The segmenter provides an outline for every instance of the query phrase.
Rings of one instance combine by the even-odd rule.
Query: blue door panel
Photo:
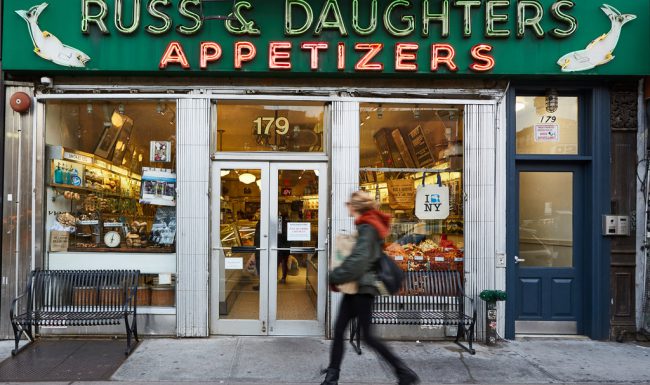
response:
[[[516,169],[515,192],[516,201],[513,206],[519,207],[519,173],[524,172],[571,172],[573,177],[573,196],[565,197],[572,200],[572,224],[572,266],[562,267],[547,267],[540,263],[528,267],[524,264],[519,265],[515,264],[514,270],[515,274],[516,290],[515,320],[558,321],[577,321],[579,326],[582,315],[581,295],[582,289],[581,284],[584,230],[583,222],[584,202],[580,193],[583,182],[583,168],[577,165],[541,164],[517,164]],[[518,209],[516,209],[516,223],[515,230],[511,234],[517,247],[515,253],[530,264],[535,262],[535,254],[528,250],[520,250],[518,246],[521,226]],[[545,245],[532,245],[544,250]],[[522,248],[530,245],[522,244]]]
[[[550,280],[551,294],[551,299],[550,304],[551,312],[550,317],[556,319],[559,317],[572,317],[575,304],[573,302],[573,287],[574,279],[570,278],[553,278]]]
[[[543,288],[541,279],[537,278],[520,278],[519,291],[523,294],[517,298],[519,298],[519,309],[518,314],[520,315],[520,319],[540,319],[542,316],[542,294]]]

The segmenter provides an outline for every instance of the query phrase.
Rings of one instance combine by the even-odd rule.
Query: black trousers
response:
[[[372,306],[374,299],[372,295],[362,294],[349,295],[345,294],[343,298],[335,325],[334,336],[334,340],[332,345],[329,368],[339,369],[343,358],[344,350],[344,336],[346,328],[352,318],[357,317],[361,331],[361,336],[367,345],[369,346],[385,359],[396,370],[404,366],[403,362],[381,341],[372,334],[371,321]]]

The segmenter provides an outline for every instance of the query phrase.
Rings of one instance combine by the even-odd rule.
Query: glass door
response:
[[[235,163],[219,162],[214,164],[212,178],[212,195],[211,210],[212,236],[211,275],[211,329],[213,333],[233,335],[266,335],[268,328],[268,274],[263,273],[268,271],[268,228],[269,224],[268,205],[268,192],[269,168],[267,162],[239,162]]]
[[[270,173],[271,182],[270,191],[270,225],[271,229],[269,238],[270,266],[277,267],[277,270],[270,269],[269,288],[269,335],[324,335],[327,256],[326,250],[327,228],[327,197],[326,164],[272,163]]]
[[[326,165],[318,163],[222,162],[215,162],[213,169],[212,221],[211,296],[211,333],[235,335],[324,335],[326,285],[327,194]]]

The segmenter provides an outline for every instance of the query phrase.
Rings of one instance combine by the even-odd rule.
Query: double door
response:
[[[313,163],[239,162],[214,162],[212,170],[212,219],[211,296],[210,326],[212,334],[241,335],[324,335],[326,298],[327,196],[326,163]]]

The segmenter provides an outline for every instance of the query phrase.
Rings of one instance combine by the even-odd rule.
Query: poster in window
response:
[[[412,210],[415,206],[415,189],[413,180],[407,179],[403,179],[401,180],[388,180],[387,182],[389,203],[390,208],[396,210]]]
[[[156,212],[150,235],[150,239],[152,243],[163,246],[169,246],[174,244],[177,226],[176,221],[176,211],[174,207],[159,207]]]
[[[176,174],[172,170],[149,168],[143,168],[141,195],[140,203],[164,206],[175,206],[176,178]]]
[[[171,162],[171,143],[168,141],[150,141],[150,162]]]

